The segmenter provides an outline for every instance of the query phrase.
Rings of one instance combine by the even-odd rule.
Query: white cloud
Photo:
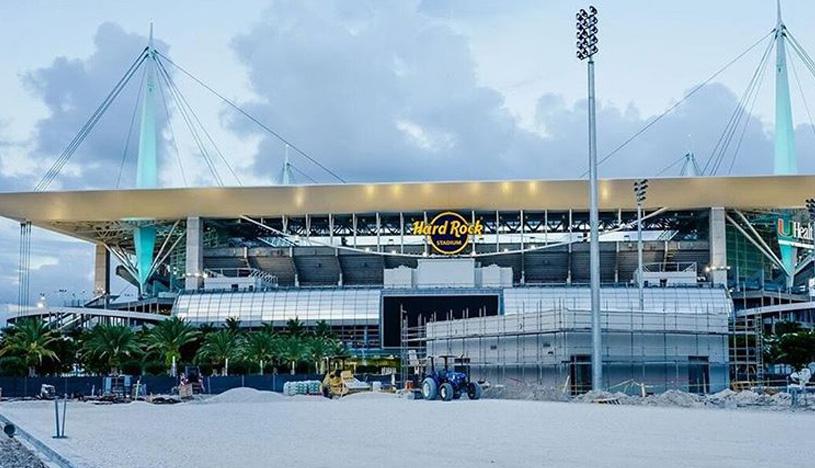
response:
[[[436,153],[447,150],[453,149],[455,145],[455,137],[451,133],[428,130],[416,123],[406,119],[396,119],[396,128],[400,130],[408,139],[412,144],[425,151]]]

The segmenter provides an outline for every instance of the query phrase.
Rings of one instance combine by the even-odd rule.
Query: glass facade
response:
[[[276,325],[283,325],[288,320],[296,318],[309,325],[319,320],[326,320],[333,326],[346,326],[376,324],[379,320],[380,298],[380,289],[307,289],[249,292],[228,292],[185,294],[178,297],[174,310],[175,315],[195,323],[220,323],[230,317],[237,318],[248,325],[270,322]]]
[[[656,311],[686,313],[711,313],[730,314],[732,310],[732,303],[724,289],[720,288],[678,287],[662,288],[650,287],[644,289],[644,304],[646,311]],[[510,288],[503,290],[504,314],[520,314],[544,310],[550,310],[562,307],[573,310],[590,309],[590,289],[585,287],[542,287],[538,288]],[[638,310],[639,306],[638,287],[620,287],[618,288],[601,288],[601,308],[605,310]]]

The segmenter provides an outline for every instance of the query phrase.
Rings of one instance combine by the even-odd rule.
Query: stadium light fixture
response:
[[[809,214],[810,223],[815,223],[815,198],[811,198],[804,201],[806,202],[806,206]]]
[[[591,289],[592,369],[592,390],[603,390],[602,347],[600,308],[600,268],[599,235],[598,188],[598,170],[596,144],[596,119],[595,102],[594,55],[598,52],[597,25],[597,10],[593,5],[587,9],[580,9],[576,15],[577,58],[582,61],[587,59],[588,89],[589,162],[590,196],[590,283]]]
[[[634,191],[637,208],[637,240],[638,262],[637,278],[638,284],[639,306],[641,311],[644,310],[644,289],[643,266],[643,251],[642,228],[642,208],[646,199],[646,194],[648,186],[648,179],[641,179],[634,182]]]
[[[598,51],[597,26],[598,21],[597,14],[597,10],[594,6],[590,6],[588,10],[580,9],[576,15],[576,23],[577,31],[576,35],[577,41],[576,45],[577,49],[576,55],[579,60],[591,59]]]

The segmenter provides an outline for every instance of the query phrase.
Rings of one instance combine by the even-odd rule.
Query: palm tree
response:
[[[90,332],[82,347],[81,353],[91,356],[104,362],[112,375],[117,375],[124,361],[137,355],[142,351],[137,335],[131,328],[122,325],[104,324],[97,324]]]
[[[294,317],[296,318],[290,319],[286,322],[286,329],[287,333],[291,336],[298,336],[302,335],[305,330],[305,325],[298,319],[300,318]]]
[[[179,317],[174,316],[157,324],[152,328],[147,336],[147,350],[158,352],[162,357],[166,366],[171,369],[172,364],[181,359],[181,348],[185,345],[195,340],[201,333],[194,327]]]
[[[209,334],[205,337],[202,345],[199,349],[195,359],[199,362],[207,361],[213,364],[214,368],[222,365],[222,370],[221,375],[228,375],[228,366],[229,360],[238,357],[242,354],[242,338],[228,330],[224,329]]]
[[[331,327],[326,320],[320,320],[316,322],[314,333],[315,335],[321,337],[333,337],[333,332]]]
[[[238,333],[240,330],[240,319],[233,317],[226,317],[224,324],[227,329],[234,333]]]
[[[311,338],[307,341],[308,355],[312,362],[314,363],[316,372],[322,372],[326,369],[321,369],[321,363],[325,363],[325,358],[340,356],[344,354],[344,349],[341,342],[334,338],[326,336],[316,336]]]
[[[0,355],[18,355],[24,360],[27,367],[29,377],[36,376],[37,367],[41,366],[44,358],[59,359],[54,349],[55,343],[59,338],[42,320],[31,318],[17,320],[13,326],[5,330]]]
[[[217,331],[218,329],[213,323],[209,322],[205,323],[203,323],[198,326],[198,330],[200,331],[201,335],[205,335],[212,332]]]
[[[292,375],[295,374],[296,364],[307,357],[307,350],[304,342],[302,338],[298,336],[291,335],[284,338],[281,344],[281,355],[286,361],[290,363],[290,371]]]
[[[274,360],[278,353],[279,343],[275,335],[264,330],[248,334],[245,340],[245,345],[243,351],[243,357],[251,362],[257,362],[259,366],[259,373],[263,376],[264,364]]]

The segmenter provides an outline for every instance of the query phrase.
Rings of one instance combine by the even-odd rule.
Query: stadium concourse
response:
[[[494,381],[509,378],[570,385],[575,392],[584,391],[590,366],[587,343],[588,221],[585,180],[312,185],[236,188],[147,189],[17,193],[0,194],[0,215],[20,222],[23,229],[37,226],[96,244],[94,296],[76,310],[47,305],[20,308],[19,315],[41,315],[63,328],[112,321],[137,325],[175,314],[197,324],[217,323],[231,317],[252,328],[268,322],[280,327],[295,317],[309,326],[325,319],[353,352],[368,355],[402,355],[405,366],[408,352],[426,353],[431,332],[434,346],[459,353]],[[792,257],[779,249],[811,243],[811,232],[800,228],[815,176],[766,176],[762,177],[692,177],[652,179],[638,220],[632,180],[601,180],[601,268],[607,386],[635,377],[656,387],[708,392],[728,387],[733,371],[732,351],[728,349],[733,310],[784,303],[808,305],[807,280],[813,273],[807,248],[793,248]],[[112,273],[133,284],[141,293],[138,301],[123,302],[110,293]],[[463,325],[483,321],[466,346],[459,331],[448,335],[438,323],[452,319]],[[642,296],[637,287],[637,221],[643,228]],[[146,229],[155,233],[153,248],[145,254],[139,243]],[[520,340],[522,322],[537,320],[531,339]],[[757,373],[755,363],[744,363],[742,371]],[[454,349],[449,341],[458,338],[460,346]],[[119,263],[111,272],[111,256]]]

